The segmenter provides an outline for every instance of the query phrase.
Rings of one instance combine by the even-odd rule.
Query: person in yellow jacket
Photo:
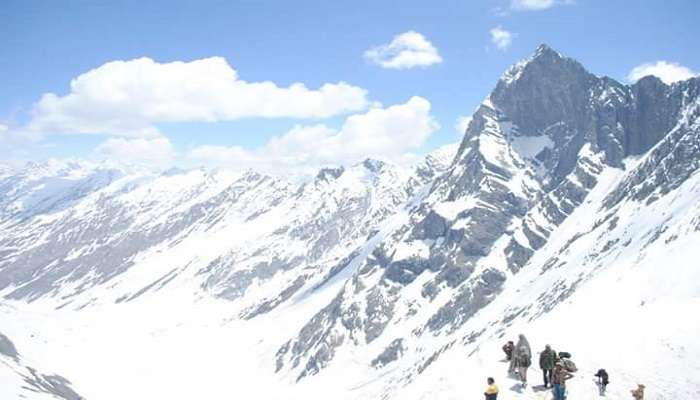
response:
[[[498,392],[498,388],[493,378],[489,377],[488,379],[487,377],[487,383],[488,385],[486,391],[484,392],[485,398],[487,400],[497,400]]]

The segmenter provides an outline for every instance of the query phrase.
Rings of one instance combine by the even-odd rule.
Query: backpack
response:
[[[525,347],[520,347],[518,350],[518,356],[517,354],[518,362],[519,366],[525,367],[529,367],[531,364],[531,359],[530,355]]]
[[[568,352],[559,352],[558,355],[559,358],[562,359],[569,359],[571,358],[571,354]]]
[[[599,369],[595,375],[597,377],[599,377],[602,382],[600,382],[604,385],[607,385],[609,382],[609,377],[607,373],[604,369]]]
[[[571,360],[567,358],[563,358],[561,361],[563,365],[564,368],[569,372],[577,372],[577,368],[575,363]]]

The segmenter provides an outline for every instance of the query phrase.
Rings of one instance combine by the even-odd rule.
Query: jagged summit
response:
[[[535,50],[530,59],[533,60],[540,58],[557,58],[561,59],[566,58],[562,54],[545,43],[541,43]]]
[[[531,55],[516,63],[506,70],[499,81],[499,84],[504,84],[508,85],[513,83],[521,78],[524,71],[532,65],[539,65],[541,69],[546,69],[578,64],[576,61],[563,55],[546,44],[540,44]]]

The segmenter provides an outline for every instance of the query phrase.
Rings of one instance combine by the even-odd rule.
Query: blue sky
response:
[[[698,48],[700,1],[598,1],[514,0],[472,1],[206,1],[59,1],[4,0],[0,6],[0,160],[15,162],[53,157],[112,158],[161,166],[206,164],[279,169],[353,162],[367,152],[401,161],[461,138],[454,125],[458,117],[469,115],[491,90],[504,69],[530,53],[542,42],[583,63],[592,72],[625,81],[646,73],[657,73],[672,81],[700,72],[700,52]],[[392,49],[408,49],[416,57],[392,62]],[[95,69],[74,95],[70,97],[72,80]],[[304,93],[287,90],[295,82],[305,85]],[[104,64],[119,60],[127,63],[103,69]],[[41,99],[47,93],[55,93],[55,99]],[[151,62],[132,62],[146,56]],[[260,82],[272,82],[263,90]]]

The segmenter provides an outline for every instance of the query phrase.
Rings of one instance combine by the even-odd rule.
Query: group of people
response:
[[[571,354],[566,352],[556,352],[547,344],[539,357],[539,366],[543,373],[544,388],[552,388],[554,400],[566,400],[566,381],[574,377],[573,373],[577,371],[576,365],[571,359]],[[524,335],[520,333],[517,344],[510,340],[503,346],[503,350],[509,363],[508,373],[517,375],[521,381],[523,387],[527,387],[527,372],[532,363],[532,352],[528,341]],[[487,400],[497,400],[498,394],[498,389],[493,378],[489,377],[487,381],[487,388],[484,394]],[[608,375],[605,369],[601,369],[593,376],[597,377],[601,395],[604,393],[609,382]],[[634,400],[644,400],[644,385],[639,384],[637,389],[631,391]]]
[[[539,366],[543,373],[544,388],[552,388],[555,400],[564,400],[566,390],[565,386],[567,380],[573,377],[572,373],[576,370],[575,365],[567,359],[570,355],[566,353],[557,354],[550,345],[546,345],[544,350],[540,353],[539,362]],[[528,341],[525,336],[520,334],[516,345],[510,340],[503,348],[509,362],[509,373],[515,373],[521,381],[524,388],[527,384],[527,372],[532,363],[532,352]]]

